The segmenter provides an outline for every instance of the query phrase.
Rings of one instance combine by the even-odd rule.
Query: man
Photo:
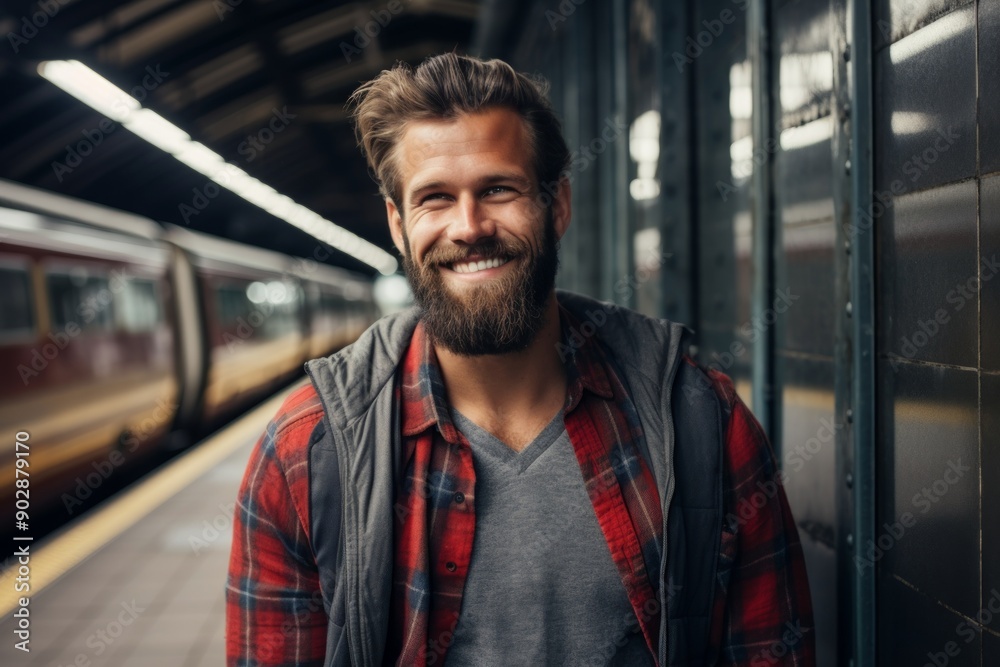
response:
[[[540,85],[502,63],[444,54],[414,69],[401,65],[362,86],[352,99],[358,137],[385,199],[388,222],[419,307],[379,321],[350,348],[306,365],[312,382],[289,398],[254,450],[239,494],[227,593],[227,652],[230,665],[524,664],[597,665],[814,664],[812,617],[801,547],[765,436],[724,375],[699,369],[682,351],[683,327],[554,289],[558,244],[571,219],[568,149]]]

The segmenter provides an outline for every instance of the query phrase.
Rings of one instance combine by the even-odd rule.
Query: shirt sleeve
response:
[[[717,595],[712,624],[713,645],[719,647],[718,665],[758,666],[815,666],[815,634],[809,588],[801,542],[782,485],[783,474],[779,471],[770,445],[759,423],[735,392],[729,379],[712,371],[713,381],[729,403],[731,411],[724,447],[726,481],[724,526],[722,532]]]
[[[327,618],[322,601],[317,568],[303,520],[297,511],[288,478],[276,453],[277,438],[286,437],[286,432],[278,432],[272,421],[254,449],[238,494],[235,510],[232,545],[226,591],[226,651],[228,667],[307,666],[324,664]],[[305,481],[301,475],[291,484],[296,488]]]

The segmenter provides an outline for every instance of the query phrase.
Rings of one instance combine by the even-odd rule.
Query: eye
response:
[[[514,192],[514,189],[508,186],[502,185],[497,185],[489,188],[484,192],[484,196]]]
[[[430,201],[443,199],[448,196],[444,193],[439,192],[435,192],[427,195],[422,198],[421,203],[424,203]]]

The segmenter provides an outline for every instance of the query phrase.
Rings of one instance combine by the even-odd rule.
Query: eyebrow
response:
[[[481,188],[504,182],[511,182],[519,185],[527,189],[530,187],[530,179],[515,173],[497,173],[485,177],[477,183],[477,187]],[[440,180],[435,180],[417,186],[410,194],[409,198],[412,203],[417,203],[421,195],[429,191],[446,187],[447,183]]]

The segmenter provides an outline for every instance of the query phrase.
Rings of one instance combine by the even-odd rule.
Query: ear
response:
[[[552,202],[553,220],[557,239],[561,239],[569,227],[572,213],[572,197],[570,181],[566,178],[561,178],[559,184],[557,193]]]
[[[392,199],[387,197],[385,200],[387,217],[391,236],[394,243],[402,256],[406,257],[405,246],[403,236],[403,222],[402,217],[395,203]]]

